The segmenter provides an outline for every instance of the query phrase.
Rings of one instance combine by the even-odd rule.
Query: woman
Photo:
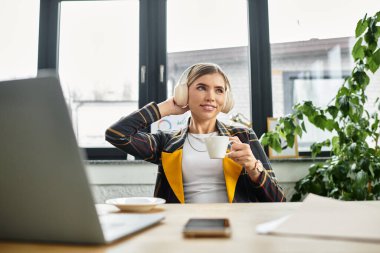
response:
[[[140,157],[147,161],[158,164],[158,173],[155,187],[154,196],[164,198],[169,203],[187,203],[262,202],[285,201],[284,195],[276,180],[268,160],[255,134],[252,129],[230,126],[216,120],[217,116],[221,111],[226,113],[233,108],[233,100],[229,81],[226,75],[217,64],[201,63],[189,67],[182,75],[175,88],[174,96],[159,104],[153,102],[118,121],[106,131],[106,140],[118,148],[134,156]],[[182,114],[189,110],[191,114],[186,128],[174,133],[167,133],[159,131],[155,135],[139,131],[165,116]],[[232,143],[230,153],[223,159],[210,159],[206,151],[205,138],[214,135],[229,136]]]

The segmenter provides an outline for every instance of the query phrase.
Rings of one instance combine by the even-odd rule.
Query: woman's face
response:
[[[207,120],[215,118],[222,109],[225,101],[226,84],[222,75],[217,73],[210,74],[204,75],[195,80],[189,87],[189,101],[188,99],[189,108],[192,114],[192,116],[199,120]]]

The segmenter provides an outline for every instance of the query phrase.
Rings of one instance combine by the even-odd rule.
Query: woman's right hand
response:
[[[178,115],[183,114],[189,110],[188,106],[184,107],[186,108],[182,108],[175,103],[174,98],[175,97],[170,97],[172,98],[169,98],[165,101],[161,103],[158,104],[161,116],[163,117],[171,115]]]

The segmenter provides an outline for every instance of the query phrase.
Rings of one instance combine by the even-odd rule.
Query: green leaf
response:
[[[369,170],[371,174],[372,179],[374,176],[375,176],[372,164],[369,165]]]
[[[303,123],[302,121],[301,126],[304,132],[307,132],[306,129],[304,122]]]
[[[285,118],[283,122],[284,123],[284,127],[286,131],[284,132],[293,132],[295,129],[296,128],[292,118]]]
[[[322,145],[319,143],[313,143],[310,148],[311,149],[312,157],[313,158],[315,158],[321,151]]]
[[[350,92],[349,91],[347,87],[342,86],[338,91],[338,92],[336,97],[340,97],[344,95],[349,95]],[[347,80],[350,81],[350,79]]]
[[[309,177],[311,176],[307,176],[303,178],[297,182],[296,181],[295,187],[296,191],[300,192],[301,194],[305,194],[309,192],[310,185],[310,181]]]
[[[281,144],[281,140],[280,138],[276,138],[272,140],[272,146],[275,150],[275,151],[279,153],[282,152]]]
[[[368,26],[368,22],[367,22],[364,17],[364,19],[359,20],[356,27],[355,32],[355,36],[356,38],[360,36],[360,35],[364,33]]]
[[[357,145],[354,141],[354,143],[351,143],[348,148],[348,149],[350,156],[355,157],[358,153]],[[354,165],[356,165],[355,163]]]
[[[340,152],[339,138],[338,136],[334,136],[332,139],[332,149],[335,154],[341,153]]]
[[[376,43],[374,34],[373,34],[371,30],[365,34],[364,37],[365,43],[366,41],[369,46],[369,49],[371,44]],[[370,47],[372,47],[371,50],[372,52],[373,50],[373,46]]]
[[[281,146],[281,142],[279,134],[276,132],[272,132],[272,131],[262,135],[262,136],[260,139],[262,145],[271,147],[272,148],[277,152],[280,153],[282,150]]]
[[[372,190],[372,192],[376,194],[380,194],[380,183],[378,183],[375,185],[374,186]]]
[[[291,198],[291,202],[297,202],[301,200],[301,196],[303,196],[299,193],[294,193],[292,197]]]
[[[317,164],[312,164],[314,165],[310,166],[309,170],[309,174],[312,175],[314,175],[316,173],[317,169],[318,169],[321,167]]]
[[[372,57],[373,61],[378,65],[380,65],[380,49],[379,49],[376,51],[375,52]]]
[[[362,170],[361,170],[356,174],[355,183],[358,187],[365,188],[367,186],[368,182],[368,174]]]
[[[335,106],[328,106],[327,110],[332,117],[335,118],[337,117],[339,111],[337,107]]]
[[[353,198],[352,193],[344,192],[343,192],[341,198],[341,200],[346,200],[344,201],[353,200]]]
[[[361,86],[363,87],[367,86],[369,82],[369,78],[367,74],[365,72],[361,70],[358,70],[354,72],[353,75],[354,80]]]
[[[336,121],[334,120],[328,119],[330,120],[326,120],[325,125],[326,129],[331,132],[332,131],[335,129],[338,129],[339,127]]]
[[[376,116],[374,121],[372,125],[371,124],[371,129],[372,131],[376,131],[378,129],[379,125],[379,118]]]
[[[286,140],[289,147],[293,147],[294,146],[294,142],[295,138],[294,134],[291,133],[286,135]]]
[[[374,164],[373,169],[374,169],[375,177],[379,178],[380,176],[380,163],[373,163],[375,162],[371,163]],[[378,153],[380,153],[379,151]]]
[[[297,125],[295,129],[295,133],[299,136],[302,137],[302,132],[303,134],[302,129],[300,125]]]
[[[354,102],[353,103],[354,99],[351,99],[349,103],[349,115],[352,120],[356,122],[360,120],[362,113],[363,110],[361,106]]]
[[[305,101],[300,108],[301,112],[309,118],[312,117],[317,114],[316,109],[311,101]]]
[[[351,171],[353,171],[354,172],[357,168],[357,164],[355,163],[353,163],[353,165],[352,163],[350,167]]]
[[[303,120],[303,114],[299,112],[297,112],[296,116],[297,114],[297,119],[299,120]]]
[[[363,60],[365,55],[364,52],[365,47],[364,47],[361,45],[363,40],[362,38],[359,38],[357,42],[355,44],[352,50],[352,55],[355,61],[359,60],[357,59]]]
[[[377,47],[376,36],[377,35],[373,34],[371,35],[372,39],[371,42],[369,42],[367,49],[366,51],[365,49],[365,56],[367,56],[367,57],[373,54],[373,51],[375,51]]]
[[[325,116],[323,115],[319,115],[315,116],[313,124],[319,128],[323,130],[326,128],[326,122],[327,120]]]
[[[328,194],[329,197],[333,197],[334,198],[339,197],[339,193],[340,193],[339,189],[336,187],[332,189]]]
[[[320,195],[322,191],[322,186],[320,182],[313,182],[310,186],[310,192],[315,194]]]
[[[345,126],[344,130],[347,137],[352,138],[356,130],[355,125],[353,123],[349,123]]]
[[[346,95],[342,95],[344,96],[339,97],[337,101],[338,107],[340,111],[341,111],[344,116],[348,115],[350,106],[349,103],[349,97]]]
[[[267,146],[269,143],[269,138],[268,133],[265,133],[261,136],[260,141],[263,146]]]
[[[328,146],[326,147],[330,146],[330,140],[328,139],[322,142],[317,143],[313,143],[311,146],[312,158],[315,158],[321,151],[323,146]]]
[[[372,73],[375,73],[379,67],[380,65],[375,62],[371,56],[370,58],[369,56],[368,61],[367,63],[368,67]]]

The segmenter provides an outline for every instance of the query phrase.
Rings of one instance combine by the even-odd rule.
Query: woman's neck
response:
[[[214,119],[206,121],[202,121],[196,120],[193,116],[190,121],[189,127],[189,131],[190,133],[199,134],[205,134],[213,132],[217,131],[216,130],[216,119]]]

